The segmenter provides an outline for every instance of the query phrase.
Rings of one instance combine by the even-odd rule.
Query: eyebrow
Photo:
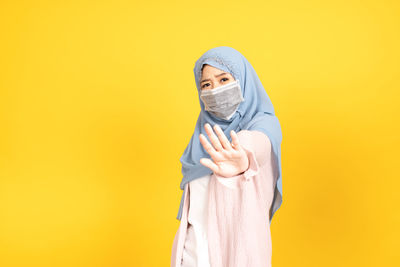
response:
[[[221,76],[225,74],[228,74],[224,72],[222,73],[221,73],[217,75],[214,76],[217,77]],[[202,83],[206,81],[209,81],[211,79],[204,79],[199,83]]]

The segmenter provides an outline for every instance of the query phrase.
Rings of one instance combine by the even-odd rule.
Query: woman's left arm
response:
[[[242,130],[237,133],[239,140],[242,147],[243,147],[248,151],[254,152],[258,165],[262,165],[266,163],[270,159],[271,155],[271,144],[270,140],[267,135],[260,131],[254,130]]]
[[[239,139],[239,143],[246,152],[247,156],[249,160],[249,167],[242,173],[235,176],[229,177],[224,177],[214,174],[216,177],[219,183],[231,188],[236,188],[240,185],[240,180],[244,178],[244,179],[248,180],[252,177],[258,174],[260,166],[264,165],[271,160],[271,144],[270,140],[267,135],[262,132],[254,130],[242,130],[236,134]]]

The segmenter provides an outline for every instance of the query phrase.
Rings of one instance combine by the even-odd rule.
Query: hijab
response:
[[[180,159],[182,166],[181,170],[183,177],[179,187],[183,190],[178,214],[176,219],[181,220],[185,190],[185,185],[191,181],[213,173],[213,171],[200,163],[200,158],[211,158],[200,142],[199,135],[201,132],[207,139],[208,136],[204,128],[205,123],[209,123],[212,127],[216,124],[219,125],[230,142],[232,142],[230,134],[231,129],[238,133],[241,130],[257,130],[266,134],[270,139],[275,160],[278,164],[278,179],[277,179],[272,207],[270,211],[270,222],[272,217],[281,204],[282,200],[281,159],[280,147],[282,139],[281,127],[278,119],[275,115],[273,106],[261,82],[254,69],[247,59],[238,51],[230,47],[224,46],[219,46],[206,51],[195,63],[194,70],[195,79],[199,101],[201,109],[191,138]],[[205,110],[204,104],[200,97],[201,90],[200,81],[202,74],[202,67],[207,64],[231,74],[235,79],[240,81],[240,85],[244,99],[238,107],[234,115],[228,120],[217,117]]]

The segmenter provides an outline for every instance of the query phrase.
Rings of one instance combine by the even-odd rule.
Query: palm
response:
[[[234,131],[231,132],[233,147],[219,126],[215,124],[215,132],[217,133],[217,137],[214,133],[210,125],[207,122],[204,127],[211,141],[212,146],[208,141],[201,133],[199,137],[201,143],[206,151],[211,155],[211,159],[206,158],[202,158],[200,161],[203,165],[210,168],[214,173],[219,175],[223,177],[229,177],[237,175],[241,173],[247,169],[249,164],[247,155],[239,143],[238,137]]]

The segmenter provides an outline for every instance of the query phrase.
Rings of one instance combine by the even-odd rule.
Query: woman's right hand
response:
[[[223,177],[230,177],[238,175],[247,170],[249,166],[249,160],[247,154],[240,144],[239,139],[235,131],[230,132],[232,139],[232,145],[229,141],[222,130],[219,125],[215,124],[214,129],[217,135],[215,135],[210,124],[206,123],[204,126],[207,134],[211,140],[212,146],[208,141],[204,135],[200,134],[199,137],[200,141],[204,148],[211,157],[211,159],[205,158],[200,158],[200,163],[209,168],[216,174]]]

